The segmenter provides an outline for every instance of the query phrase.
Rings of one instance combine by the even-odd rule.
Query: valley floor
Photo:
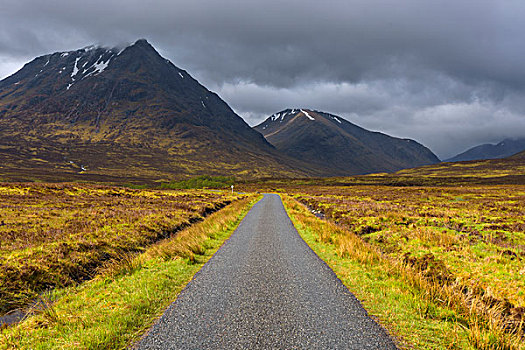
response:
[[[523,349],[525,248],[525,185],[480,184],[399,186],[356,183],[356,178],[342,179],[263,181],[235,186],[247,192],[280,192],[288,214],[303,239],[359,300],[367,311],[405,348],[428,349]],[[40,305],[26,321],[1,331],[0,349],[32,347],[55,348],[122,348],[137,340],[174,299],[186,284],[229,236],[258,194],[233,195],[225,191],[193,190],[142,190],[94,185],[62,184],[3,184],[0,188],[2,218],[0,224],[0,285],[3,311],[22,305],[36,297]],[[312,344],[320,344],[333,335],[348,333],[313,326],[308,320],[349,306],[332,306],[338,297],[323,299],[327,294],[313,291],[305,294],[305,300],[296,305],[290,295],[299,297],[311,287],[298,288],[302,280],[310,282],[312,275],[301,270],[299,246],[306,247],[296,235],[289,243],[288,232],[294,230],[282,211],[276,209],[278,198],[274,194],[253,209],[264,214],[248,216],[239,231],[244,250],[229,252],[237,257],[225,265],[229,271],[238,271],[227,279],[207,274],[214,266],[202,270],[203,279],[212,283],[212,287],[197,288],[190,296],[223,288],[235,288],[225,296],[240,299],[220,301],[217,305],[241,305],[231,316],[231,324],[243,319],[242,314],[253,312],[251,319],[261,318],[260,328],[243,329],[244,340],[255,347],[277,341],[273,336],[257,337],[256,332],[284,333],[303,338],[302,330],[311,329]],[[195,305],[204,314],[216,307],[196,300]],[[233,243],[228,243],[213,260],[221,261]],[[274,324],[275,319],[263,310],[282,316],[282,322]],[[233,203],[202,221],[203,217],[229,203]],[[159,331],[153,331],[157,340],[163,337]],[[230,283],[229,278],[246,277]],[[299,305],[312,305],[304,311]],[[295,339],[285,339],[293,346]],[[308,295],[319,295],[310,301]]]

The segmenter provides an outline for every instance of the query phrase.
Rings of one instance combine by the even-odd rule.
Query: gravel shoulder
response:
[[[278,195],[267,194],[251,210],[231,237],[199,272],[143,339],[136,345],[136,349],[396,349],[393,341],[383,329],[369,317],[359,302],[348,290],[325,263],[319,259],[300,237],[287,215]]]

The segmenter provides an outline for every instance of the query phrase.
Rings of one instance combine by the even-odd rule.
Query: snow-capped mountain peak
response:
[[[38,57],[23,68],[29,68],[20,71],[2,81],[2,86],[15,85],[19,88],[29,85],[41,84],[43,79],[48,79],[53,81],[54,91],[68,91],[73,88],[79,82],[86,79],[94,79],[102,74],[113,64],[122,57],[125,52],[140,52],[145,55],[149,51],[154,51],[153,47],[144,39],[139,39],[135,43],[113,47],[108,47],[97,45],[92,45],[76,50],[70,51],[58,52]],[[166,59],[165,64],[171,65],[170,61]]]

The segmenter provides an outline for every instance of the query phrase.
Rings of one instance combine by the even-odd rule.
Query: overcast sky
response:
[[[77,49],[93,43],[112,46],[145,38],[165,57],[181,68],[186,70],[208,88],[216,92],[251,125],[257,124],[270,114],[290,107],[309,108],[337,114],[358,125],[397,136],[413,138],[429,147],[443,159],[480,143],[495,142],[507,137],[525,137],[525,0],[501,0],[398,0],[384,1],[362,0],[266,0],[262,1],[232,0],[145,1],[141,0],[0,0],[0,79],[7,77],[36,56],[53,52]]]

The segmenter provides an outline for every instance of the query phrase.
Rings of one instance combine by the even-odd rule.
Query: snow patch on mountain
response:
[[[74,77],[78,74],[79,70],[77,66],[78,62],[81,58],[82,57],[77,57],[75,60],[75,61],[72,73],[71,72],[71,77],[74,82]]]
[[[97,73],[95,74],[99,74],[103,72],[107,67],[112,57],[105,62],[103,61],[97,61],[94,66],[95,66],[95,70]]]
[[[102,53],[95,63],[86,69],[84,70],[82,74],[84,74],[94,68],[94,70],[87,74],[83,76],[82,80],[83,79],[87,77],[92,75],[95,76],[103,72],[108,66],[112,58],[115,57],[115,53],[107,59],[107,61],[102,60],[103,55]]]
[[[309,115],[308,112],[305,111],[301,109],[300,111],[309,119],[311,120],[315,120],[315,118]]]
[[[342,123],[337,117],[333,116],[331,116],[332,118],[333,119],[339,123],[341,124]]]
[[[275,121],[279,120],[279,122],[280,122],[284,121],[287,116],[293,116],[300,111],[302,111],[303,110],[291,109],[292,110],[287,109],[278,113],[276,113],[270,116],[271,121]]]

